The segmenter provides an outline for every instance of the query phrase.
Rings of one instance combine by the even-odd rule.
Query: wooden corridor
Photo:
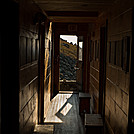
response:
[[[53,124],[54,126],[54,134],[84,134],[84,130],[83,125],[81,119],[79,115],[79,105],[78,94],[76,93],[69,93],[63,92],[65,93],[60,93],[55,96],[51,102],[50,106],[49,107],[45,121],[45,124]]]

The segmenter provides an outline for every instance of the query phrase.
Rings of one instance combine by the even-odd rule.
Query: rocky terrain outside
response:
[[[73,45],[72,43],[68,43],[68,42],[62,39],[60,39],[60,80],[76,80],[76,69],[77,53],[77,48],[76,44]]]

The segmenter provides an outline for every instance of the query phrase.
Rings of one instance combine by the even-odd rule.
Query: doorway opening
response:
[[[77,77],[76,79],[77,67],[76,68],[77,60],[77,36],[75,35],[60,35],[60,63],[59,67],[60,71],[59,70],[60,74],[59,76],[60,82],[60,90],[63,91],[76,91],[77,89],[76,85],[76,81]]]

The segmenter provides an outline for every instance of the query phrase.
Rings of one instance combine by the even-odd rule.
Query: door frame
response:
[[[38,86],[39,90],[38,88],[38,124],[43,124],[44,122],[44,60],[45,50],[44,48],[45,44],[44,46],[45,40],[45,25],[44,25],[45,23],[40,21],[39,24],[39,56],[38,75],[39,79],[38,77],[38,84],[39,82]]]
[[[90,86],[90,48],[91,38],[91,34],[88,35],[87,46],[87,91],[89,94]]]
[[[55,42],[54,49],[54,73],[53,71],[54,75],[54,84],[53,88],[57,90],[53,90],[54,97],[57,93],[58,93],[60,88],[59,85],[60,87],[59,80],[59,72],[60,74],[59,70],[59,66],[60,50],[60,45],[58,45],[59,43],[60,35],[63,35],[59,33],[55,33],[54,44]],[[86,45],[87,41],[87,36],[83,35],[82,36],[84,37],[83,42],[82,58],[82,90],[83,92],[87,92],[87,87],[89,86],[86,86],[90,83],[87,82],[87,53],[88,49],[87,48],[87,43]],[[65,34],[68,35],[72,35],[70,32],[69,34]],[[75,34],[77,36],[81,36],[76,34]]]
[[[100,28],[100,57],[99,72],[99,114],[101,114],[103,118],[103,121],[105,121],[105,94],[106,90],[105,92],[106,86],[106,63],[107,47],[107,34],[108,24],[108,20],[106,20],[106,24]]]
[[[76,81],[77,87],[78,89],[76,90],[80,91],[79,88],[80,85],[81,87],[81,91],[83,91],[83,81],[81,78],[81,83],[78,82],[78,76],[77,78],[78,74],[78,70],[82,69],[81,70],[81,72],[80,72],[83,79],[83,53],[84,49],[83,51],[84,43],[83,39],[84,41],[84,38],[82,35],[82,39],[80,39],[81,35],[77,35],[78,39],[77,37],[77,67],[76,65],[77,69],[76,76]],[[82,62],[81,60],[82,64],[81,68],[79,68],[80,61],[79,58],[79,43],[82,42],[83,42],[82,48]]]
[[[53,35],[53,62],[54,64],[51,66],[53,70],[53,78],[54,76],[53,80],[52,85],[53,83],[52,89],[53,87],[52,91],[53,97],[56,96],[59,91],[59,49],[60,49],[59,45],[58,41],[59,43],[59,36],[62,35],[71,35],[82,36],[80,35],[85,36],[87,36],[88,30],[88,24],[86,23],[59,23],[55,22],[54,24],[53,22],[53,29],[52,27]],[[55,64],[55,62],[56,62],[58,63]],[[86,42],[87,44],[87,39]]]

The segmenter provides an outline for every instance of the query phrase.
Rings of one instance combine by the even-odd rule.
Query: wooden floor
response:
[[[47,114],[45,121],[45,124],[53,124],[54,126],[54,134],[84,134],[83,124],[82,123],[81,119],[79,115],[79,109],[78,98],[78,94],[76,93],[63,93],[61,92],[52,100],[49,108]]]

